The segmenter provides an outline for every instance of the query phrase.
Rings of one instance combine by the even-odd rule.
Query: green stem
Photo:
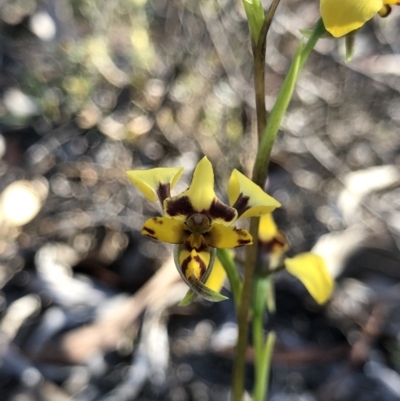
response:
[[[255,278],[254,287],[253,310],[253,340],[255,360],[255,381],[253,395],[253,401],[264,401],[266,398],[266,392],[268,388],[268,380],[267,375],[269,368],[270,359],[267,354],[265,356],[267,346],[264,346],[264,329],[263,320],[266,307],[266,297],[268,289],[270,286],[270,276],[261,276],[257,275]]]
[[[253,51],[254,59],[254,82],[256,106],[258,143],[260,143],[266,126],[266,120],[265,89],[265,59],[267,39],[267,34],[272,22],[276,10],[279,4],[280,0],[273,0],[273,1],[265,17],[257,43],[256,47]]]
[[[259,218],[251,218],[249,231],[253,238],[253,245],[247,247],[245,267],[243,288],[240,306],[237,314],[238,326],[238,339],[235,356],[233,378],[233,401],[242,401],[242,395],[244,390],[245,370],[246,353],[248,340],[248,317],[252,296],[252,289],[254,272],[254,268],[256,261],[256,253],[253,249],[257,249],[258,238],[257,234],[258,230]]]
[[[268,387],[270,371],[272,358],[276,337],[274,332],[270,332],[267,337],[266,345],[262,347],[256,368],[256,381],[255,385],[253,401],[265,401],[268,397]]]
[[[217,249],[217,256],[223,266],[229,280],[235,304],[236,310],[238,310],[240,301],[241,289],[242,291],[241,284],[241,280],[238,271],[234,262],[228,250],[226,249]]]
[[[263,186],[265,182],[267,174],[269,161],[272,147],[284,116],[292,96],[297,78],[300,71],[304,65],[319,38],[326,32],[321,18],[316,25],[311,36],[305,46],[301,43],[292,62],[291,66],[287,75],[279,92],[273,108],[270,113],[266,127],[263,134],[253,171],[253,181],[258,185]]]
[[[268,278],[262,277],[256,275],[254,279],[253,314],[252,318],[253,328],[253,342],[255,350],[256,382],[260,379],[257,374],[260,356],[261,356],[264,339],[263,318],[266,307],[266,301],[265,296],[267,289],[268,281],[267,283]]]
[[[265,62],[266,40],[268,31],[270,27],[276,10],[279,4],[280,0],[273,0],[267,13],[262,19],[262,25],[260,26],[258,21],[261,14],[262,6],[259,0],[251,2],[247,0],[242,0],[249,22],[252,38],[254,61],[254,82],[256,102],[257,124],[258,138],[260,142],[266,126],[265,89]],[[248,318],[251,301],[254,271],[257,255],[258,231],[259,218],[252,218],[250,224],[250,233],[253,237],[253,245],[247,248],[244,278],[242,295],[240,305],[237,313],[238,325],[238,340],[234,364],[233,381],[233,397],[234,401],[241,401],[244,389],[245,365],[248,331]],[[253,5],[253,9],[251,11],[249,3]]]
[[[242,3],[245,10],[249,26],[251,36],[253,44],[256,44],[258,40],[260,32],[261,31],[264,19],[264,12],[263,7],[260,0],[242,0]]]
[[[260,142],[264,131],[266,126],[266,118],[265,95],[265,49],[266,51],[265,44],[261,49],[257,46],[254,52],[254,82],[255,92],[256,106],[257,124],[257,128],[258,142]]]

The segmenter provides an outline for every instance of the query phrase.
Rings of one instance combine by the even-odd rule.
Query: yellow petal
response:
[[[226,273],[221,263],[218,258],[216,258],[214,264],[213,269],[210,275],[205,284],[208,288],[212,289],[213,291],[220,292],[224,283],[226,277]]]
[[[185,236],[185,228],[184,224],[180,221],[165,217],[154,217],[146,221],[142,229],[142,234],[149,237],[160,241],[169,243],[174,244],[179,244],[184,242]]]
[[[279,231],[277,226],[271,214],[267,214],[260,218],[259,229],[259,247],[264,257],[265,262],[268,266],[272,270],[276,268],[281,264],[284,253],[289,249],[289,245],[283,233]]]
[[[272,240],[276,235],[279,231],[277,226],[272,216],[272,214],[266,214],[260,218],[259,227],[259,240],[264,242],[268,242]]]
[[[237,217],[236,210],[222,203],[216,196],[214,190],[214,175],[212,165],[206,156],[197,164],[190,187],[186,191],[175,197],[164,200],[164,208],[166,215],[183,220],[195,213],[205,214],[213,221],[219,223],[228,225],[235,221]]]
[[[248,231],[242,229],[238,229],[234,227],[230,227],[220,224],[213,224],[207,233],[203,234],[208,245],[215,248],[232,248],[252,244],[252,238]]]
[[[328,272],[323,258],[315,254],[309,253],[302,253],[293,258],[286,258],[284,262],[288,271],[302,282],[312,297],[320,304],[326,303],[331,294],[333,289],[334,283],[332,278]]]
[[[326,29],[335,37],[341,37],[354,30],[359,28],[372,18],[376,14],[378,13],[385,3],[389,4],[389,1],[375,0],[321,0],[320,7],[321,15]]]
[[[170,197],[170,191],[175,185],[179,179],[183,171],[183,167],[174,167],[172,168],[156,168],[148,170],[135,170],[127,171],[126,173],[131,182],[138,188],[149,201],[155,201],[159,199],[163,202],[165,198]]]
[[[229,181],[228,190],[229,204],[238,211],[238,215],[243,218],[250,217],[258,217],[265,214],[270,213],[276,208],[281,206],[280,203],[270,196],[265,193],[260,187],[237,170],[235,169],[232,173]]]
[[[198,280],[201,280],[202,276],[205,274],[210,262],[210,254],[207,248],[200,250],[183,248],[180,252],[179,257],[179,262],[181,270],[187,280],[193,277]]]
[[[194,172],[191,184],[189,188],[186,192],[187,195],[190,199],[193,206],[195,210],[200,211],[205,209],[209,209],[211,205],[215,198],[214,185],[214,175],[212,166],[210,162],[207,157],[203,157],[203,158],[197,165]]]

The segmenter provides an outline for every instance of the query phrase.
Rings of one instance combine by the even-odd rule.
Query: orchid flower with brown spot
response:
[[[214,190],[214,175],[212,165],[206,156],[197,165],[194,171],[192,181],[188,189],[177,196],[171,196],[170,191],[179,178],[182,172],[183,168],[154,169],[146,171],[127,171],[128,176],[134,185],[150,200],[154,201],[160,199],[165,216],[151,218],[146,221],[142,229],[142,234],[157,240],[177,245],[174,252],[176,265],[181,276],[191,289],[185,298],[185,305],[198,295],[212,301],[220,301],[226,298],[206,285],[212,274],[216,248],[233,248],[252,244],[252,238],[248,231],[232,226],[239,217],[256,217],[270,213],[281,204],[268,195],[259,187],[237,170],[233,170],[228,187],[229,207],[216,197]]]

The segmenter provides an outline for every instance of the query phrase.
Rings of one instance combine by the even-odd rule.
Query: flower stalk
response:
[[[263,27],[260,32],[261,36],[257,38],[257,45],[253,52],[254,62],[254,82],[256,97],[257,127],[259,142],[259,147],[254,165],[252,179],[258,186],[263,187],[266,180],[272,147],[291,98],[299,72],[303,66],[319,38],[326,32],[322,20],[318,21],[311,36],[305,45],[301,43],[292,62],[291,66],[277,97],[275,104],[267,121],[265,108],[265,60],[266,36],[279,1],[274,1],[264,20]],[[245,367],[248,333],[248,321],[254,285],[255,268],[257,259],[258,229],[259,218],[251,218],[249,233],[253,239],[253,245],[247,248],[242,296],[237,316],[238,320],[238,339],[234,364],[233,381],[233,401],[241,401],[244,389]],[[269,367],[274,340],[270,339],[266,345],[265,356],[256,363],[256,369],[258,373],[256,382],[265,380],[265,374],[269,371]],[[256,391],[257,397],[261,397],[266,390],[256,383]],[[258,344],[262,343],[259,337],[264,335],[257,332],[256,340]],[[260,323],[258,319],[256,329],[260,331]]]
[[[242,283],[236,266],[233,259],[228,250],[224,249],[217,249],[217,256],[219,260],[222,264],[226,273],[231,286],[231,289],[235,304],[236,310],[238,309],[240,302],[241,293],[242,289]]]

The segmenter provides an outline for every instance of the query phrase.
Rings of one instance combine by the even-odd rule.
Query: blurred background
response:
[[[176,306],[187,290],[178,277],[170,257],[172,247],[142,237],[139,231],[146,218],[161,214],[158,205],[148,203],[128,181],[124,170],[166,166],[185,166],[185,172],[176,190],[185,190],[197,161],[206,154],[214,164],[217,194],[224,200],[228,177],[233,168],[251,171],[255,148],[252,64],[247,24],[240,0],[1,0],[0,7],[0,401],[130,401],[228,401],[236,331],[235,315],[232,299],[215,305],[201,300],[185,308]],[[321,39],[302,72],[276,144],[268,182],[268,191],[284,205],[274,216],[291,244],[290,255],[313,249],[324,256],[337,282],[334,295],[326,307],[317,306],[300,283],[283,271],[276,279],[277,313],[265,321],[265,328],[277,331],[278,340],[273,360],[270,399],[274,401],[387,401],[400,399],[400,57],[400,10],[395,9],[387,20],[376,17],[357,35],[354,60],[344,65],[344,40]],[[267,106],[270,110],[304,29],[310,29],[319,17],[318,1],[285,0],[280,5],[269,36],[267,51]],[[253,351],[249,347],[247,389],[252,387]]]

